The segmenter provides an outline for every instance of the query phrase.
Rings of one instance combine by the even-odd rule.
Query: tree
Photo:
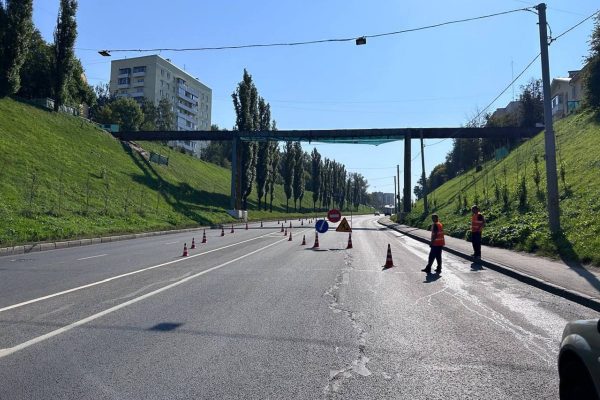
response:
[[[303,153],[302,148],[300,142],[294,142],[293,146],[294,148],[294,169],[293,188],[294,206],[296,213],[298,210],[297,206],[297,202],[300,198],[300,209],[301,207],[301,200],[304,195],[304,183],[305,185],[304,176]]]
[[[21,85],[17,94],[21,97],[31,99],[52,97],[52,88],[50,83],[52,78],[52,61],[53,57],[52,48],[43,38],[39,30],[34,29],[31,35],[29,51],[28,51],[23,65],[20,72],[21,80]]]
[[[140,107],[142,111],[143,117],[142,123],[140,125],[140,130],[145,131],[152,131],[156,130],[156,121],[158,117],[157,113],[157,109],[152,101],[147,98],[143,98],[140,104]]]
[[[127,131],[137,131],[144,120],[144,115],[141,108],[137,102],[130,98],[118,98],[100,109],[96,116],[96,120],[97,122],[106,124],[115,123],[120,125],[120,130]]]
[[[268,189],[270,196],[270,212],[274,211],[273,210],[274,191],[276,182],[278,176],[279,164],[281,157],[278,142],[271,142],[272,149],[271,150],[271,163],[269,169],[268,185]],[[276,130],[275,121],[273,121],[273,130]]]
[[[156,116],[155,125],[157,130],[162,131],[170,131],[174,129],[175,114],[173,110],[173,106],[171,102],[166,98],[161,98],[156,109]],[[211,128],[212,131],[212,125]]]
[[[295,168],[295,150],[293,142],[286,142],[283,153],[282,158],[281,170],[281,174],[283,178],[284,187],[284,191],[286,198],[286,212],[289,212],[289,200],[292,196],[293,192],[294,168]]]
[[[20,73],[28,52],[31,34],[33,30],[32,13],[32,7],[33,0],[7,0],[6,2],[0,1],[0,97],[17,93],[20,89],[21,79]]]
[[[261,199],[266,195],[268,174],[271,161],[271,151],[272,149],[271,142],[265,141],[258,144],[258,150],[256,170],[256,181],[258,204],[258,209],[261,210]],[[259,121],[258,129],[261,131],[268,131],[271,127],[271,119],[270,106],[261,96],[258,101]],[[265,199],[265,209],[266,207],[266,197]]]
[[[313,212],[316,212],[316,203],[319,198],[320,194],[321,186],[321,172],[322,166],[321,155],[315,147],[311,154],[311,162],[312,184],[311,188],[313,193],[312,197],[313,199]]]
[[[239,82],[235,92],[232,93],[232,97],[236,114],[236,129],[242,131],[255,131],[259,124],[258,99],[258,91],[252,80],[251,75],[244,69],[243,80]],[[257,143],[250,141],[240,142],[241,182],[241,187],[242,209],[247,209],[247,198],[251,194],[254,181],[256,174],[257,150]]]
[[[590,52],[587,58],[587,64],[584,69],[584,78],[583,83],[585,95],[585,101],[588,106],[597,111],[600,110],[600,14],[597,14],[595,18],[594,30],[593,31],[590,40]]]
[[[521,93],[519,97],[521,104],[518,120],[518,127],[535,127],[537,123],[542,123],[544,119],[542,82],[538,79],[532,79],[525,85],[521,87]]]
[[[56,28],[54,34],[54,93],[55,97],[54,106],[54,110],[58,111],[60,106],[66,102],[67,98],[66,90],[67,82],[74,69],[74,46],[77,33],[77,26],[75,17],[77,8],[77,0],[61,0],[60,5]]]

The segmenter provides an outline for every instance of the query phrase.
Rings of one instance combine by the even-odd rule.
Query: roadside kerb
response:
[[[574,290],[565,288],[542,279],[516,270],[499,262],[480,259],[478,260],[463,252],[444,246],[444,250],[457,256],[484,266],[508,276],[512,278],[537,288],[600,312],[600,298],[592,297],[578,292]],[[430,244],[430,240],[424,238],[404,230],[397,229],[398,224],[394,223],[388,224],[378,219],[378,223],[415,240],[426,244]]]

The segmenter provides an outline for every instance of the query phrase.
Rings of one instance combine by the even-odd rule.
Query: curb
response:
[[[444,246],[444,250],[452,254],[473,262],[477,261],[480,264],[490,269],[537,288],[584,306],[594,310],[600,312],[600,298],[592,297],[574,290],[565,288],[537,277],[521,272],[501,263],[484,260],[476,260],[469,255],[457,250],[450,248]],[[378,223],[415,240],[429,245],[430,241],[417,235],[396,229],[397,224],[393,223],[388,225],[379,220]]]
[[[0,257],[4,256],[25,254],[27,253],[53,250],[105,243],[126,240],[180,233],[195,231],[202,229],[213,229],[213,225],[209,226],[200,226],[193,228],[177,229],[179,230],[156,231],[118,235],[79,239],[53,242],[43,242],[23,245],[19,245],[11,247],[0,247]],[[264,219],[264,222],[275,221],[278,219]],[[213,224],[220,227],[228,224]],[[250,222],[260,222],[260,220]]]
[[[133,234],[127,234],[121,235],[78,239],[65,241],[51,242],[46,242],[0,248],[0,256],[18,255],[36,252],[62,249],[111,242],[148,237],[196,231],[200,229],[208,229],[210,228],[201,226],[196,228],[189,228],[176,230],[148,232]]]

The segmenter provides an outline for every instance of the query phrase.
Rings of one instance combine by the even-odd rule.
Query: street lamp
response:
[[[357,47],[359,45],[365,45],[366,43],[366,38],[367,37],[363,36],[356,39],[356,43]]]

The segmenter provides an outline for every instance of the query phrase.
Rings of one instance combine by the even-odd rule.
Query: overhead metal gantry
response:
[[[495,127],[473,128],[461,127],[459,128],[407,128],[308,130],[248,131],[141,131],[113,132],[116,138],[127,141],[135,140],[158,141],[180,140],[191,141],[232,141],[232,154],[231,207],[236,210],[241,209],[241,161],[240,142],[245,141],[285,141],[318,142],[348,144],[366,144],[377,145],[400,140],[404,140],[404,184],[403,195],[404,199],[403,208],[404,212],[411,212],[411,138],[434,139],[480,138],[495,139],[520,139],[531,138],[542,131],[543,127],[526,128],[506,127]]]

